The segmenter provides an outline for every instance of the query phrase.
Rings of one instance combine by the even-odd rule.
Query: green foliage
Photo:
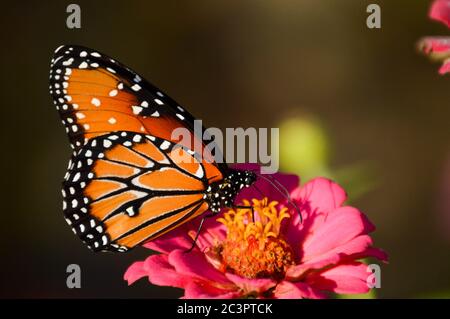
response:
[[[375,168],[369,163],[358,163],[335,169],[330,168],[331,152],[331,146],[332,142],[323,126],[317,119],[310,117],[293,117],[282,121],[280,125],[280,159],[281,169],[284,171],[297,174],[301,177],[302,183],[306,182],[312,178],[321,176],[333,179],[344,187],[349,195],[349,200],[354,200],[373,189],[379,182]]]
[[[328,169],[329,153],[329,140],[321,124],[316,119],[297,117],[288,119],[281,123],[280,128],[280,162],[283,170],[296,173],[300,175],[304,181],[317,176],[325,176],[329,175]]]

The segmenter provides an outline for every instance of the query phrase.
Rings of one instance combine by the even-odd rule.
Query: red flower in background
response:
[[[419,43],[419,47],[424,53],[428,55],[434,60],[443,61],[443,64],[439,71],[440,74],[445,74],[450,72],[450,37],[426,37],[421,39]],[[430,9],[429,16],[432,19],[442,22],[450,28],[450,0],[435,0],[432,5]]]
[[[190,252],[185,251],[191,247],[196,231],[195,223],[187,224],[144,246],[160,253],[150,256],[145,260],[133,263],[123,276],[130,284],[146,276],[152,284],[184,288],[184,298],[239,298],[246,297],[269,298],[326,298],[330,292],[348,294],[369,292],[368,279],[371,274],[360,258],[374,257],[384,261],[388,258],[383,251],[372,246],[372,239],[368,234],[375,229],[366,216],[354,207],[344,205],[346,194],[339,185],[327,179],[317,178],[300,187],[298,178],[292,175],[276,174],[272,176],[285,186],[294,202],[299,208],[304,219],[301,223],[298,213],[286,202],[285,197],[261,180],[256,185],[269,199],[263,198],[251,188],[245,190],[236,201],[250,204],[242,198],[251,198],[254,209],[254,217],[249,209],[229,210],[220,216],[206,220],[197,242],[197,247]]]

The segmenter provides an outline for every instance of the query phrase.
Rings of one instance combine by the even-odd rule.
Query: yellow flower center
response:
[[[280,228],[282,220],[290,217],[286,207],[278,211],[277,206],[278,202],[274,201],[268,202],[267,197],[262,200],[252,199],[253,213],[251,209],[244,209],[230,210],[224,214],[223,218],[219,218],[218,221],[226,226],[227,232],[226,239],[215,248],[216,252],[218,252],[221,258],[223,268],[238,275],[248,278],[258,278],[269,277],[277,279],[281,279],[284,275],[288,266],[294,264],[294,256],[291,248],[280,232]],[[242,202],[246,206],[250,206],[250,202],[247,199]]]

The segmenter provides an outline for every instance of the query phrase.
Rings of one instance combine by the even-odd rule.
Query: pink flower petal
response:
[[[124,280],[128,281],[128,286],[132,284],[136,281],[148,275],[148,273],[144,267],[145,262],[143,261],[138,261],[140,262],[135,262],[130,266],[129,266],[124,275]]]
[[[325,178],[315,178],[301,187],[296,189],[291,193],[291,197],[298,207],[304,220],[301,223],[297,211],[290,211],[291,215],[291,220],[284,231],[288,241],[295,250],[297,261],[302,257],[298,256],[299,246],[312,231],[320,226],[324,221],[327,215],[336,208],[341,206],[347,197],[345,192],[337,183]]]
[[[450,73],[450,59],[446,59],[444,63],[439,70],[439,72],[442,76],[443,75],[447,73]]]
[[[134,263],[129,267],[124,275],[124,279],[131,285],[136,281],[144,277],[149,277],[149,281],[155,285],[176,287],[183,288],[190,279],[188,276],[184,276],[176,272],[173,266],[168,263],[168,255],[154,255],[149,257],[144,261]]]
[[[224,274],[215,269],[207,260],[204,254],[194,250],[188,253],[180,250],[176,250],[169,254],[168,259],[169,263],[175,268],[178,273],[198,279],[215,283],[216,287],[218,285],[228,287],[232,287],[233,285],[224,275]]]
[[[424,37],[419,41],[418,45],[420,50],[422,50],[425,54],[440,53],[445,53],[450,52],[450,37]]]
[[[176,249],[187,250],[191,248],[200,223],[204,215],[202,215],[187,223],[148,243],[144,244],[144,247],[167,254]],[[218,215],[205,219],[204,223],[195,246],[202,251],[209,247],[215,245],[217,240],[221,241],[226,237],[226,231],[224,225],[216,221],[220,216]]]
[[[370,257],[375,258],[386,263],[388,262],[388,254],[384,251],[381,249],[373,247],[368,247],[367,249],[360,253],[356,253],[350,256],[349,258],[356,260]]]
[[[450,1],[448,0],[435,0],[432,5],[430,9],[429,16],[433,19],[441,22],[445,24],[450,28]]]
[[[244,291],[244,294],[249,294],[254,293],[261,294],[267,291],[272,288],[276,285],[276,281],[271,279],[254,279],[244,278],[244,277],[229,273],[226,273],[225,276],[238,287]]]
[[[196,221],[191,221],[169,232],[154,240],[144,244],[143,246],[149,249],[159,252],[168,254],[172,251],[180,249],[183,250],[187,250],[192,247],[193,242],[192,238],[189,237],[188,233],[191,229],[195,228],[192,224]]]
[[[298,202],[300,210],[306,211],[308,218],[312,214],[327,214],[333,210],[341,206],[347,198],[346,192],[337,183],[325,178],[315,178],[304,185],[294,193],[292,194],[292,198]]]
[[[221,223],[217,222],[217,219],[222,215],[216,215],[218,216],[211,217],[205,220],[204,224],[198,238],[197,243],[198,247],[202,252],[211,247],[215,246],[226,238],[226,231],[225,226]],[[192,232],[194,236],[197,230]]]
[[[371,239],[367,236],[362,237],[356,242],[345,245],[353,239],[360,235],[369,233],[374,230],[374,226],[370,222],[360,211],[352,207],[341,207],[329,213],[323,223],[315,229],[309,229],[309,233],[304,240],[302,245],[303,255],[302,261],[305,262],[315,259],[325,258],[330,252],[337,253],[344,253],[348,254],[362,252],[361,246],[365,248],[371,244]]]
[[[164,286],[168,286],[182,288],[193,279],[191,277],[177,272],[173,266],[169,263],[167,255],[154,255],[147,258],[145,262],[145,268],[147,272],[150,282],[155,285]]]
[[[330,291],[343,294],[359,294],[368,292],[370,288],[367,283],[367,279],[373,272],[367,272],[368,268],[366,264],[358,262],[351,262],[353,263],[342,264],[319,273],[313,273],[307,276],[306,282],[313,287],[322,290]]]
[[[229,299],[238,298],[242,295],[237,291],[231,291],[219,288],[212,285],[207,282],[199,281],[201,282],[191,282],[186,285],[185,289],[185,293],[183,298],[188,299]]]
[[[322,299],[327,298],[327,295],[313,288],[307,284],[300,282],[295,282],[295,283],[287,281],[281,281],[277,286],[274,291],[274,297],[278,299],[298,299],[302,298],[313,299]]]
[[[440,61],[444,61],[444,62],[439,71],[440,74],[443,75],[450,72],[450,37],[425,37],[419,41],[419,49],[423,51],[424,53],[428,55],[434,60]]]
[[[387,260],[387,255],[380,250],[371,247],[372,243],[370,236],[366,235],[361,235],[349,240],[349,241],[330,250],[321,255],[315,257],[310,260],[291,267],[287,270],[286,277],[292,279],[301,277],[306,271],[313,269],[319,269],[346,261],[351,261],[367,257],[378,257],[382,260]]]

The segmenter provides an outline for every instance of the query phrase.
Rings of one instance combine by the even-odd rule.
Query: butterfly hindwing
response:
[[[76,152],[71,161],[63,183],[64,213],[67,221],[77,235],[92,249],[96,251],[107,250],[124,251],[164,233],[182,223],[203,213],[208,207],[202,198],[209,181],[213,176],[205,168],[206,163],[195,153],[184,147],[154,136],[127,131],[122,131],[95,137]],[[212,174],[221,174],[217,171]]]

